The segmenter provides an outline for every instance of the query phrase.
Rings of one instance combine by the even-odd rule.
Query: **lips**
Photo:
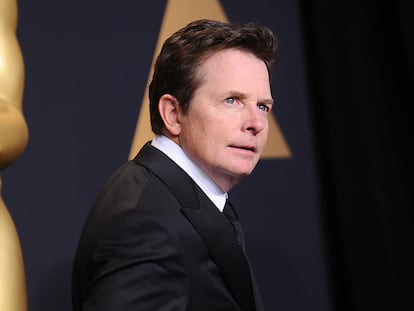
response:
[[[243,146],[232,145],[229,147],[233,148],[249,151],[253,152],[255,153],[257,149],[255,146],[247,146],[249,145]]]

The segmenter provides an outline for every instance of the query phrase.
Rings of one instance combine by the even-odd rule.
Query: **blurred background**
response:
[[[253,174],[234,189],[231,194],[245,231],[248,252],[262,293],[265,309],[272,311],[413,310],[414,304],[411,298],[413,217],[409,211],[414,207],[412,184],[412,119],[409,108],[413,103],[413,67],[412,12],[405,1],[379,3],[372,1],[353,1],[338,3],[325,0],[221,0],[221,5],[229,21],[242,23],[256,21],[269,26],[279,37],[278,66],[271,83],[275,102],[274,116],[292,153],[290,157],[262,160]],[[111,173],[128,158],[154,52],[167,1],[51,0],[18,0],[19,17],[17,33],[25,64],[24,113],[29,129],[29,144],[20,158],[1,172],[3,183],[3,198],[14,220],[20,239],[25,265],[29,310],[71,310],[70,282],[72,262],[83,221],[99,190]]]

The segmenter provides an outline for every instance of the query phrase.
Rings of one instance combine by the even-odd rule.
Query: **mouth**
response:
[[[242,146],[230,145],[231,149],[232,148],[248,151],[255,153],[256,153],[257,149],[255,146]]]

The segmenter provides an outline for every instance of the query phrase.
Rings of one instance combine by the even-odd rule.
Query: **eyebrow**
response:
[[[274,99],[272,98],[273,99],[268,99],[260,100],[257,102],[262,103],[268,105],[272,105],[273,107],[274,103]]]
[[[224,96],[231,96],[238,97],[242,99],[247,98],[248,96],[247,94],[237,91],[229,91],[224,94],[229,94]],[[272,98],[268,98],[270,99],[262,99],[258,100],[258,103],[269,105],[273,105],[274,103],[274,99]]]

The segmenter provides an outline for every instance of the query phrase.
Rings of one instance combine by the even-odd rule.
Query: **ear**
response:
[[[158,103],[158,107],[160,115],[163,120],[165,127],[169,134],[175,137],[179,135],[181,131],[181,126],[179,121],[180,119],[179,115],[181,111],[179,103],[175,97],[169,94],[164,94],[160,99]]]

